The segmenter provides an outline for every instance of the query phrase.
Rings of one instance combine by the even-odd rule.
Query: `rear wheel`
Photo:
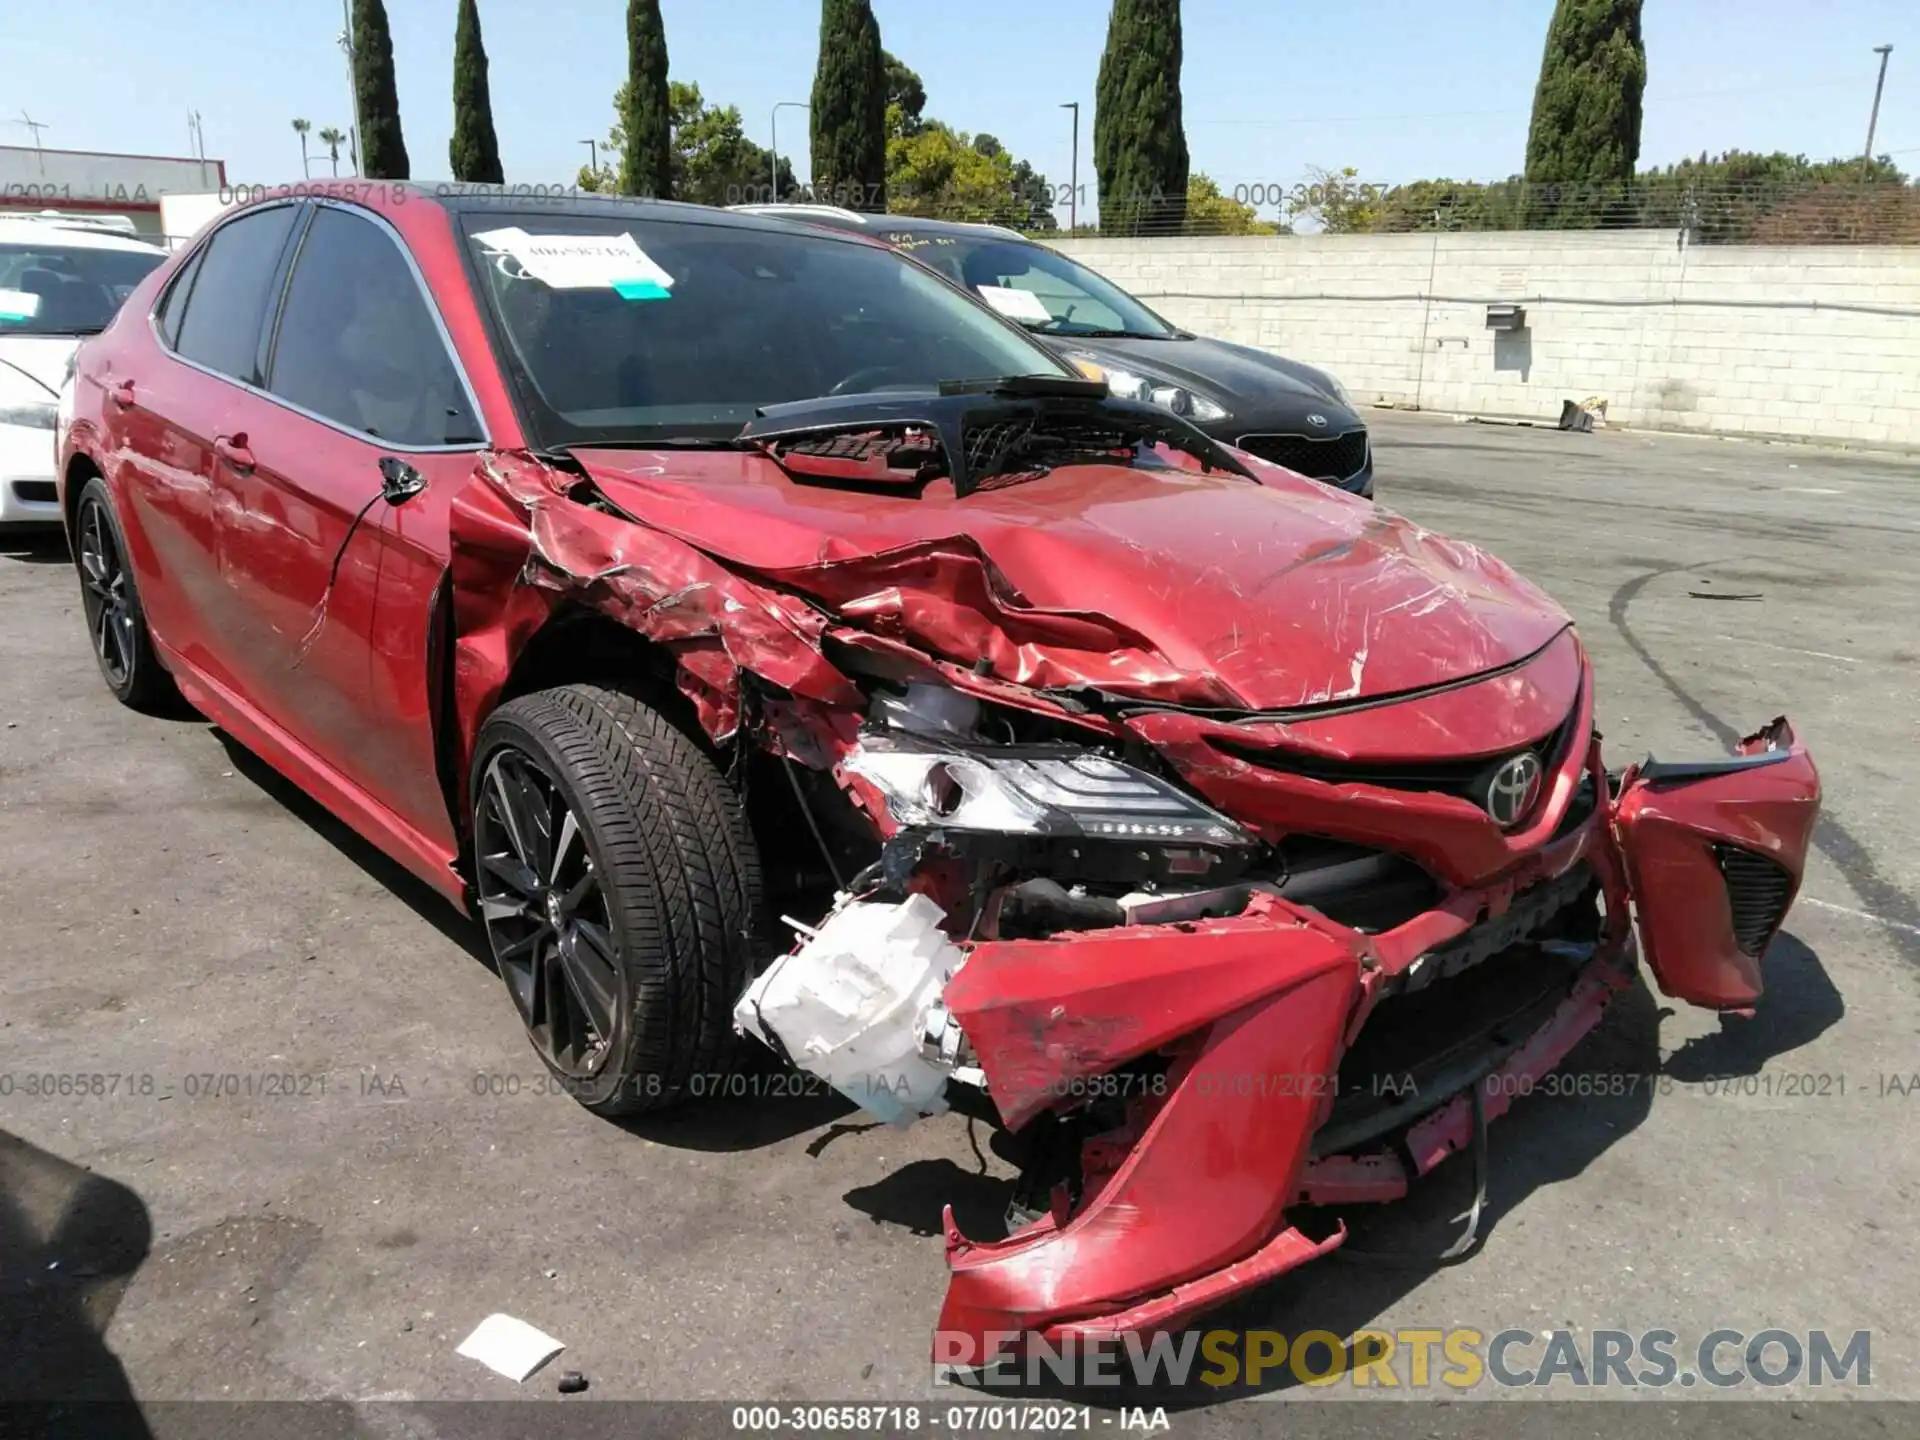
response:
[[[502,706],[481,728],[471,782],[477,899],[497,967],[536,1051],[552,1073],[587,1108],[604,1115],[634,1114],[668,1105],[727,1067],[733,1045],[731,1007],[745,985],[762,936],[760,863],[738,798],[704,751],[657,712],[620,690],[572,684],[526,696]]]
[[[121,702],[137,710],[154,711],[177,701],[177,692],[170,677],[159,662],[144,617],[125,542],[104,480],[94,475],[84,486],[75,512],[74,555],[82,586],[83,607],[98,666],[110,690]]]

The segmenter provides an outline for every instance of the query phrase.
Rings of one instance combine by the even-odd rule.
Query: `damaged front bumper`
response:
[[[1076,1176],[1055,1186],[1044,1212],[1001,1240],[974,1240],[944,1221],[951,1282],[939,1322],[941,1353],[990,1357],[1027,1337],[1087,1340],[1172,1326],[1339,1246],[1346,1232],[1336,1221],[1307,1231],[1288,1220],[1293,1208],[1387,1201],[1473,1139],[1476,1094],[1485,1120],[1499,1116],[1589,1033],[1638,967],[1634,912],[1662,988],[1702,1003],[1740,1010],[1759,998],[1758,958],[1792,901],[1818,803],[1818,774],[1789,725],[1776,720],[1731,761],[1686,768],[1649,763],[1609,777],[1594,738],[1584,760],[1590,805],[1488,885],[1452,887],[1440,904],[1378,934],[1350,928],[1281,895],[1257,892],[1236,915],[975,943],[951,969],[939,1002],[964,1035],[1000,1118],[1015,1133],[1069,1113],[1100,1113],[1107,1128],[1078,1130]]]

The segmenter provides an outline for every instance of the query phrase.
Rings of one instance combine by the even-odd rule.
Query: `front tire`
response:
[[[635,1114],[669,1105],[726,1068],[733,1045],[731,1008],[746,984],[762,935],[760,861],[738,797],[704,751],[655,710],[622,691],[582,683],[538,692],[504,704],[480,729],[471,780],[476,894],[497,967],[534,1047],[555,1077],[587,1108],[606,1117]]]
[[[178,703],[178,692],[158,658],[145,619],[122,530],[104,479],[94,475],[84,483],[75,512],[73,551],[82,586],[83,607],[99,670],[110,691],[126,706],[150,714]]]

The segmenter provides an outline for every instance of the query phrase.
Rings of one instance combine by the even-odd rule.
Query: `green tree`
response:
[[[1114,0],[1096,87],[1094,151],[1102,230],[1113,234],[1178,233],[1182,227],[1189,182],[1189,154],[1183,127],[1181,94],[1182,38],[1179,0]]]
[[[303,177],[310,173],[309,168],[308,136],[312,128],[310,120],[295,117],[290,123],[299,138],[302,156]]]
[[[771,152],[745,136],[743,117],[736,106],[722,108],[707,104],[698,86],[670,80],[668,89],[671,132],[670,170],[673,196],[684,201],[715,206],[760,202],[771,198],[773,179]],[[605,157],[598,166],[582,165],[575,181],[584,190],[609,194],[617,189],[619,169],[626,149],[626,130],[622,118],[628,108],[628,87],[624,84],[614,97],[615,120],[601,149]],[[779,193],[787,194],[797,186],[791,163],[783,157],[779,163]]]
[[[1525,169],[1531,213],[1537,224],[1588,227],[1612,215],[1611,207],[1633,179],[1640,149],[1643,95],[1647,73],[1641,29],[1642,0],[1558,0],[1547,34],[1527,145]]]
[[[1373,204],[1365,228],[1377,232],[1429,232],[1435,230],[1505,230],[1523,227],[1525,182],[1517,175],[1506,180],[1487,183],[1446,179],[1422,180],[1388,188]]]
[[[893,213],[988,223],[1006,223],[1012,206],[1012,159],[989,137],[980,137],[992,143],[984,150],[970,137],[938,121],[928,121],[913,135],[894,138],[888,145],[887,192]]]
[[[670,85],[673,120],[673,170],[675,195],[684,201],[719,206],[771,200],[773,154],[747,137],[739,108],[707,105],[697,85],[675,82]],[[789,193],[796,186],[791,166],[784,158],[779,163],[779,193]]]
[[[328,147],[333,176],[338,176],[339,146],[348,140],[347,134],[336,127],[329,126],[317,132],[318,141]]]
[[[624,142],[620,149],[619,189],[622,193],[663,199],[672,197],[672,136],[667,44],[658,0],[629,0],[627,11],[628,78],[617,97]]]
[[[972,143],[976,150],[990,157],[1005,155],[1009,165],[1007,198],[1003,210],[1003,218],[998,222],[1029,232],[1058,230],[1058,224],[1053,212],[1053,195],[1044,175],[1038,173],[1028,161],[1015,159],[993,135],[982,133],[974,137]]]
[[[382,0],[354,0],[352,12],[352,65],[360,133],[361,172],[367,179],[408,180],[410,167],[402,132],[388,21]]]
[[[914,133],[889,140],[887,186],[891,209],[896,213],[1002,225],[1029,231],[1052,231],[1058,228],[1052,212],[1050,191],[1045,180],[1024,161],[1017,161],[992,134],[967,135],[937,120],[927,120]]]
[[[1303,218],[1313,221],[1321,232],[1332,234],[1362,233],[1376,228],[1380,210],[1380,187],[1359,181],[1356,167],[1348,166],[1336,171],[1311,166],[1309,183],[1291,198],[1288,213],[1294,220]]]
[[[449,146],[450,167],[455,180],[500,185],[504,180],[491,110],[488,68],[476,0],[460,0],[456,27],[453,88],[454,124]]]
[[[817,68],[811,99],[812,186],[817,197],[880,213],[887,209],[888,136],[887,131],[888,86],[879,29],[868,0],[823,0]]]
[[[919,75],[896,56],[882,49],[882,61],[886,87],[886,135],[891,138],[916,134],[922,126],[927,97],[923,81]]]
[[[1194,235],[1225,236],[1270,235],[1281,233],[1278,225],[1258,219],[1256,207],[1221,193],[1217,183],[1203,172],[1196,172],[1190,177],[1186,203],[1187,232]]]

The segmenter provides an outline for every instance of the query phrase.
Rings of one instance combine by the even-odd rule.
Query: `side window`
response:
[[[282,205],[230,221],[213,236],[198,264],[191,295],[184,295],[185,314],[174,324],[175,348],[185,358],[247,383],[258,384],[257,361],[260,334],[280,256],[297,214],[296,206]]]
[[[320,207],[300,245],[272,353],[268,390],[294,405],[346,427],[397,445],[426,446],[479,443],[480,431],[450,355],[413,272],[395,240],[369,220],[337,208]]]
[[[191,288],[206,253],[206,246],[195,252],[172,280],[162,301],[157,316],[160,333],[165,343],[171,348],[177,348],[179,332]]]

